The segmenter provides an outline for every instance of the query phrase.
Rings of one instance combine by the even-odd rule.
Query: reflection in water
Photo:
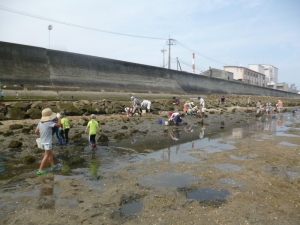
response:
[[[2,162],[0,162],[0,173],[4,172],[5,170],[4,166]]]
[[[42,179],[42,187],[41,187],[39,196],[40,196],[38,200],[38,204],[37,208],[40,209],[54,209],[55,205],[55,200],[53,195],[54,185],[54,176],[50,176],[52,177],[49,177]]]
[[[121,206],[121,212],[127,215],[135,214],[139,213],[142,209],[143,204],[140,202],[132,201],[132,202]]]
[[[178,129],[171,129],[170,131],[169,129],[169,134],[170,138],[176,141],[178,141],[180,138],[180,134]]]
[[[192,199],[207,200],[220,199],[225,198],[231,194],[228,190],[224,189],[217,189],[213,187],[204,187],[206,188],[202,188],[197,191],[188,193],[186,197],[188,199]]]
[[[189,173],[181,173],[183,174],[177,173],[158,173],[156,174],[151,174],[145,175],[145,176],[138,179],[143,185],[151,186],[156,187],[182,187],[187,186],[192,182],[202,181],[202,178],[197,177],[193,176]]]
[[[225,123],[226,122],[222,121],[221,122],[220,128],[223,129],[225,127]]]
[[[224,171],[238,171],[244,168],[243,166],[239,166],[234,164],[228,163],[224,163],[222,164],[215,164],[214,166],[218,169]]]

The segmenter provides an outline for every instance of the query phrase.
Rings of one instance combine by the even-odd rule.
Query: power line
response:
[[[220,64],[229,66],[231,64],[224,63],[213,59],[198,52],[194,50],[179,42],[177,42],[178,44],[187,49],[193,52],[193,53],[197,53],[197,54],[210,60]]]
[[[0,9],[27,16],[43,20],[57,23],[75,27],[80,28],[96,31],[106,33],[118,35],[133,37],[137,38],[152,39],[162,40],[166,40],[165,38],[151,37],[142,36],[136,35],[127,34],[116,32],[108,31],[95,28],[88,27],[70,23],[53,19],[44,17],[21,11],[6,7],[0,5]]]

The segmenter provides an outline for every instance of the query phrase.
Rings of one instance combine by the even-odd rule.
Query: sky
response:
[[[171,60],[171,68],[192,72],[192,53],[195,53],[195,60],[196,74],[205,71],[210,67],[220,69],[227,65],[247,67],[251,64],[268,64],[278,68],[278,82],[294,83],[300,91],[300,0],[153,0],[149,1],[143,0],[87,0],[83,1],[75,0],[0,0],[0,41],[8,42],[89,55],[143,64],[160,67],[167,66],[169,53]],[[173,39],[172,45],[168,45],[168,39]],[[47,29],[49,25],[53,26],[52,30]]]

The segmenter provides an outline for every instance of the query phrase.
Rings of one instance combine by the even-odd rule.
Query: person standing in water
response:
[[[57,122],[53,122],[53,119],[55,119],[57,115],[49,108],[47,108],[42,111],[42,117],[35,131],[35,133],[40,135],[41,141],[42,149],[45,150],[43,159],[42,160],[39,168],[37,172],[38,175],[41,175],[49,172],[50,171],[43,170],[45,165],[47,161],[49,161],[51,166],[51,170],[54,170],[58,168],[58,165],[55,166],[53,158],[53,153],[52,146],[53,142],[52,129],[54,127],[60,127],[61,125],[60,118],[58,118]]]

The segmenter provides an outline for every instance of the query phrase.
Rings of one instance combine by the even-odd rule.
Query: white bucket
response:
[[[165,121],[165,125],[169,125],[169,122],[167,121]]]
[[[146,110],[142,110],[142,113],[145,114],[146,112]]]
[[[42,138],[37,138],[36,140],[38,148],[42,148],[41,139]]]

